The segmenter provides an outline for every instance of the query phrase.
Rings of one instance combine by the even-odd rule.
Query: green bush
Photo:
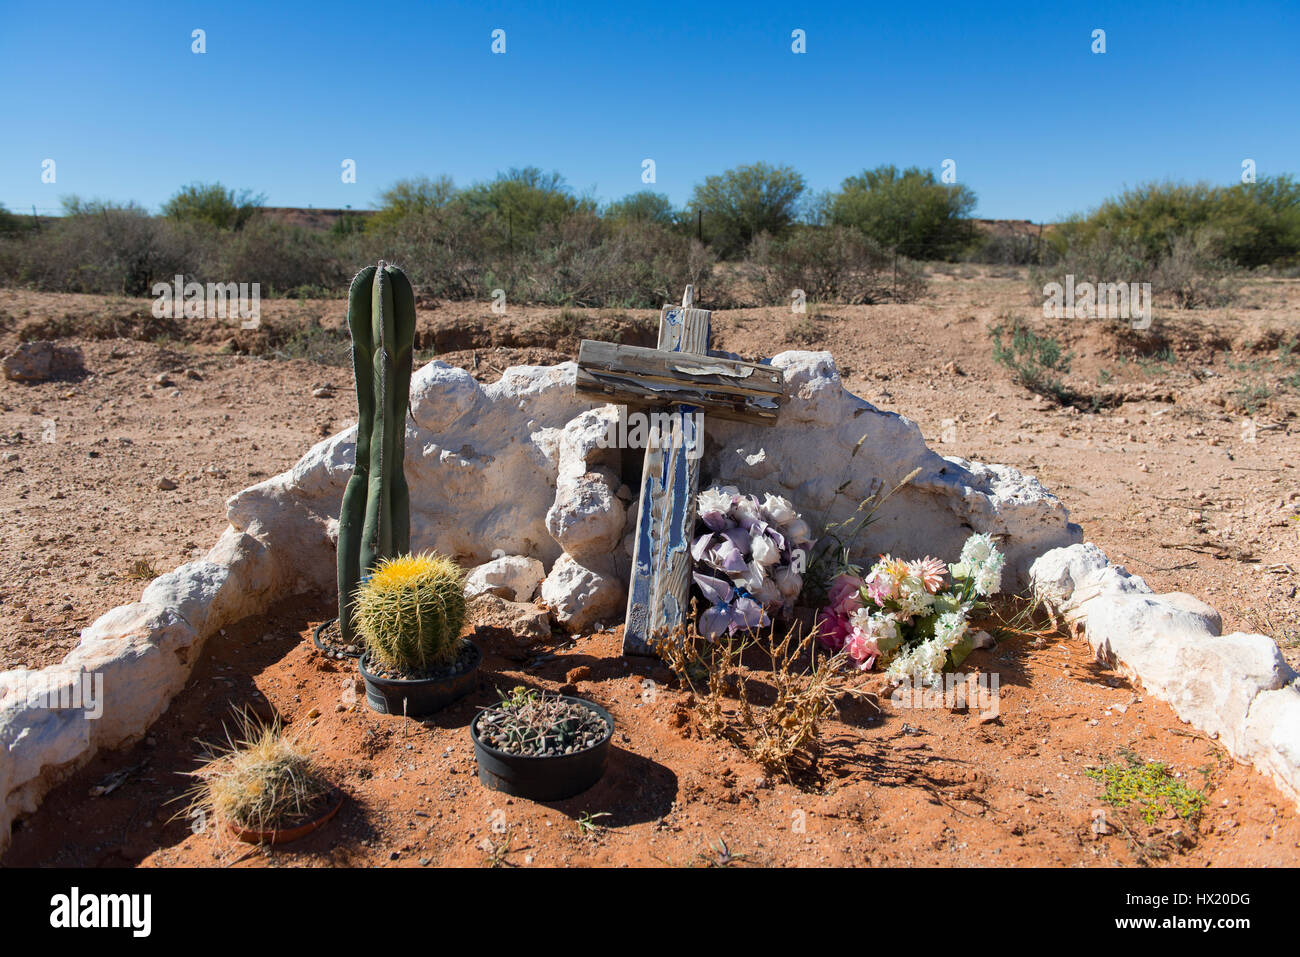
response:
[[[855,228],[884,248],[898,251],[910,258],[932,260],[953,258],[974,239],[969,217],[976,203],[976,195],[965,185],[939,183],[932,171],[912,167],[901,171],[893,165],[883,165],[844,179],[839,193],[830,198],[829,217],[831,224]]]
[[[236,234],[223,237],[216,254],[213,267],[204,271],[204,276],[213,281],[259,282],[261,295],[283,296],[303,287],[318,289],[345,289],[351,269],[340,258],[339,249],[327,233],[284,224],[259,217]]]
[[[70,211],[62,218],[46,220],[40,228],[11,241],[0,261],[4,282],[49,291],[124,295],[135,297],[149,296],[153,282],[170,282],[177,273],[192,277],[210,263],[215,246],[213,229],[205,224],[175,222],[151,216],[136,204],[117,205],[100,201],[84,202],[73,196],[65,206]]]
[[[1061,227],[1062,239],[1072,245],[1087,245],[1105,232],[1136,248],[1144,261],[1153,264],[1170,255],[1178,238],[1213,234],[1220,258],[1241,267],[1250,268],[1266,264],[1293,261],[1300,255],[1300,183],[1286,175],[1225,187],[1206,184],[1147,183],[1106,201],[1087,216],[1075,216]]]
[[[1031,391],[1063,404],[1070,404],[1077,397],[1063,385],[1058,375],[1069,372],[1072,355],[1062,353],[1060,344],[1056,339],[1033,332],[1018,318],[1013,318],[1008,329],[999,323],[989,331],[993,342],[993,357],[996,362],[1011,370],[1020,384]],[[1003,342],[1003,334],[1010,335],[1010,342]]]
[[[254,195],[248,189],[237,192],[218,183],[194,183],[181,188],[162,207],[163,215],[174,220],[206,223],[220,229],[241,229],[257,212],[266,199],[262,194]]]
[[[794,224],[799,200],[805,188],[804,178],[790,166],[775,167],[761,162],[735,168],[707,178],[695,187],[689,207],[692,213],[701,211],[704,238],[721,258],[736,257],[743,253],[757,236],[763,233],[779,238]]]
[[[667,226],[677,223],[678,215],[667,196],[650,190],[641,190],[609,204],[602,213],[602,218],[608,222],[616,223],[635,222],[647,222]]]

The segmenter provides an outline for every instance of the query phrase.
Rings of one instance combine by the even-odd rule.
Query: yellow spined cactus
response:
[[[466,610],[464,594],[465,574],[455,560],[427,553],[404,555],[381,561],[372,574],[356,591],[355,618],[357,628],[364,638],[368,661],[402,672],[415,673],[450,666],[457,657]]]

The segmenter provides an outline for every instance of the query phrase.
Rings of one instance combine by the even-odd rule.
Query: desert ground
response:
[[[983,725],[967,714],[847,705],[831,727],[817,780],[794,783],[769,777],[730,745],[694,734],[663,666],[618,657],[618,630],[556,640],[521,657],[510,643],[485,638],[485,687],[431,722],[388,719],[339,699],[353,672],[313,650],[309,631],[333,612],[327,595],[247,620],[209,644],[189,686],[144,742],[97,758],[50,794],[41,812],[21,825],[3,863],[96,865],[563,864],[1294,864],[1300,857],[1300,814],[1267,780],[1188,727],[1127,680],[1096,665],[1081,638],[1010,642],[972,656],[969,665],[1002,676],[1001,718]],[[1138,333],[1117,320],[1045,320],[1025,275],[1011,268],[935,267],[928,294],[915,304],[723,310],[713,314],[713,346],[755,359],[789,348],[831,350],[851,391],[913,420],[940,453],[1011,465],[1036,476],[1063,500],[1088,539],[1160,591],[1189,591],[1220,609],[1225,629],[1271,634],[1293,667],[1300,667],[1300,488],[1295,467],[1300,446],[1300,280],[1251,280],[1233,307],[1183,311],[1157,305],[1152,329]],[[205,553],[225,527],[224,500],[238,490],[291,466],[312,443],[347,426],[355,415],[342,300],[264,301],[257,331],[205,320],[153,321],[148,301],[0,290],[0,353],[27,339],[50,338],[82,348],[84,377],[32,384],[0,381],[0,513],[0,667],[55,664],[100,613],[136,598],[152,577]],[[321,747],[323,764],[349,795],[339,819],[301,843],[267,851],[232,845],[171,818],[195,761],[194,737],[215,737],[231,703],[267,708]],[[465,724],[500,688],[527,681],[549,689],[569,684],[612,710],[618,723],[612,768],[592,792],[552,806],[508,799],[479,787]],[[510,365],[572,359],[581,337],[649,341],[658,315],[650,310],[511,308],[501,317],[482,304],[420,302],[418,356],[463,366],[489,382]],[[1198,822],[1114,814],[1114,824],[1096,828],[1100,786],[1083,772],[1129,753],[1164,762],[1207,796]],[[989,330],[1018,316],[1072,354],[1065,384],[1088,400],[1064,407],[1030,392],[993,360]],[[90,788],[124,767],[132,770],[107,796],[88,798]]]

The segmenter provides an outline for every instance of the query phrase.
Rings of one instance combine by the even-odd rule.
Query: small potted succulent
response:
[[[429,554],[399,556],[383,560],[356,591],[354,621],[366,649],[358,661],[370,708],[380,713],[422,717],[448,706],[475,689],[482,656],[476,645],[460,636],[466,613],[464,572],[454,560]]]
[[[562,800],[586,790],[598,781],[605,769],[614,725],[613,717],[604,708],[581,698],[552,694],[520,686],[494,706],[482,710],[469,725],[481,781],[487,788],[537,801]]]

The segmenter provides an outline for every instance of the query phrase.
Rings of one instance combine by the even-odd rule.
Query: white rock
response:
[[[34,811],[41,797],[71,769],[87,761],[98,749],[116,747],[138,736],[165,711],[172,697],[183,687],[201,644],[196,632],[174,610],[143,603],[135,603],[108,611],[82,632],[81,643],[59,664],[36,672],[23,670],[0,673],[0,794],[0,847],[7,842],[13,817]],[[29,689],[62,685],[74,680],[86,683],[87,690],[103,689],[94,709],[50,709],[39,695],[33,700]]]
[[[465,595],[471,599],[483,594],[493,594],[511,601],[520,602],[530,602],[545,574],[544,566],[539,560],[525,556],[505,556],[475,567],[467,576]]]
[[[622,537],[625,518],[625,505],[614,495],[614,487],[605,477],[594,473],[586,473],[576,478],[562,478],[559,482],[554,503],[546,514],[546,529],[569,555],[592,564],[608,564],[610,556]]]
[[[1112,566],[1103,551],[1092,543],[1082,543],[1045,552],[1032,563],[1029,574],[1032,593],[1071,621],[1079,617],[1078,610],[1090,599],[1103,594],[1154,594],[1142,578],[1130,574],[1121,566]]]
[[[587,631],[593,623],[620,615],[626,603],[626,587],[618,580],[581,565],[569,555],[561,555],[541,585],[541,595],[556,619],[566,630],[575,633]]]
[[[1031,565],[1032,590],[1055,611],[1084,625],[1086,637],[1101,660],[1110,662],[1137,678],[1150,693],[1168,702],[1180,718],[1217,738],[1234,756],[1253,762],[1300,804],[1300,701],[1295,693],[1295,673],[1286,663],[1275,643],[1268,636],[1238,633],[1223,636],[1221,615],[1211,606],[1182,592],[1155,596],[1142,580],[1107,562],[1101,550],[1090,544],[1049,551]]]
[[[1246,721],[1242,743],[1242,756],[1253,762],[1260,772],[1269,775],[1281,789],[1300,801],[1300,688],[1294,683],[1282,688],[1262,692],[1253,703]]]
[[[1188,593],[1182,592],[1170,592],[1159,595],[1161,600],[1183,610],[1202,617],[1210,626],[1213,635],[1222,635],[1222,616],[1216,608]]]

